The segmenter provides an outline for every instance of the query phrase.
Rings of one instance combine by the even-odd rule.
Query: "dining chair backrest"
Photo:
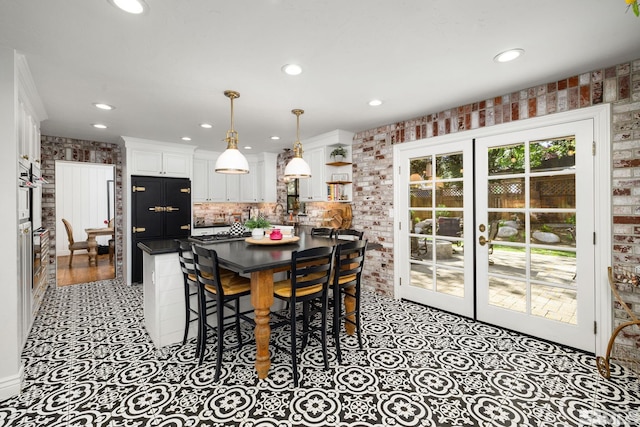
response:
[[[355,285],[359,285],[364,263],[367,240],[359,240],[337,245],[335,253],[335,260],[333,280],[333,284],[336,288],[340,286],[347,287]]]
[[[74,242],[73,231],[71,224],[66,220],[67,219],[62,218],[62,221],[65,227],[68,238],[69,245],[72,246]]]
[[[292,251],[291,268],[291,285],[293,292],[293,304],[298,297],[304,297],[304,299],[313,298],[327,291],[332,270],[335,246],[323,246],[299,251]]]
[[[193,251],[192,250],[192,244],[184,240],[175,239],[179,246],[179,260],[182,272],[185,280],[185,284],[195,284],[197,280],[196,275]]]
[[[353,236],[359,240],[362,240],[365,232],[352,229],[336,229],[333,233],[333,237],[340,238],[342,238],[342,236]]]
[[[196,245],[192,245],[192,249],[194,258],[194,264],[197,281],[201,286],[214,289],[217,294],[221,296],[225,294],[220,280],[218,256],[215,250],[204,248]]]
[[[323,227],[315,227],[311,229],[311,235],[318,236],[322,236],[331,237],[333,232],[333,228]]]

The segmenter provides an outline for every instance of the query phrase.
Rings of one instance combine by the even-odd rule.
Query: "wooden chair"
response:
[[[367,240],[359,240],[352,242],[337,245],[335,253],[334,270],[332,277],[333,325],[333,335],[336,346],[338,364],[341,363],[340,331],[343,320],[348,333],[353,333],[354,328],[360,349],[363,348],[361,333],[360,310],[361,281]],[[348,301],[350,308],[346,308]]]
[[[335,229],[333,232],[332,237],[338,238],[339,239],[343,236],[353,236],[358,240],[362,240],[365,232],[352,229]]]
[[[329,280],[332,270],[334,251],[334,246],[320,247],[293,252],[291,263],[291,278],[274,283],[274,297],[287,302],[288,306],[288,316],[273,312],[273,316],[280,320],[272,324],[272,330],[288,326],[290,330],[290,345],[289,349],[281,347],[276,343],[272,343],[275,347],[290,354],[292,359],[293,378],[294,386],[298,388],[299,378],[297,366],[297,341],[301,339],[301,350],[304,350],[309,338],[313,337],[319,340],[321,345],[325,369],[328,369],[328,360],[326,343],[328,307],[328,292]],[[300,334],[297,333],[297,321],[302,321],[302,330]],[[319,314],[321,318],[319,322],[312,325],[313,319]],[[296,312],[298,303],[302,303],[302,313]],[[317,332],[319,337],[315,336]]]
[[[214,250],[204,248],[196,245],[192,245],[198,290],[198,313],[205,313],[207,309],[207,298],[214,300],[215,304],[217,323],[214,327],[207,322],[207,316],[199,315],[201,336],[199,354],[199,365],[203,362],[206,346],[208,329],[216,332],[217,340],[215,381],[219,380],[221,369],[223,351],[228,349],[241,348],[243,343],[240,327],[240,319],[255,325],[254,320],[246,315],[254,310],[240,311],[240,298],[250,294],[250,279],[242,277],[236,274],[221,274],[217,254]],[[235,326],[237,346],[224,348],[224,331]],[[225,308],[231,309],[233,313],[225,317]],[[233,318],[233,322],[224,322]]]
[[[89,247],[87,241],[75,241],[73,235],[73,229],[71,225],[67,220],[63,218],[62,221],[65,227],[67,234],[69,243],[68,248],[70,251],[69,263],[69,267],[72,267],[72,262],[74,251],[79,250],[84,250],[88,252]]]

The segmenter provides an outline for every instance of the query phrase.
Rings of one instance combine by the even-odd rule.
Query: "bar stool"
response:
[[[301,339],[302,343],[301,347],[302,351],[311,337],[318,339],[321,344],[325,369],[328,369],[328,360],[326,343],[328,303],[328,286],[333,263],[334,247],[319,247],[293,252],[291,262],[291,278],[274,283],[274,296],[288,303],[288,317],[278,313],[273,313],[274,317],[280,319],[270,327],[274,330],[289,325],[290,331],[290,349],[285,349],[273,343],[275,347],[290,354],[292,359],[293,378],[294,386],[298,388],[299,376],[297,368],[297,340]],[[310,325],[317,314],[321,315],[321,320],[317,326]],[[302,322],[302,334],[297,334],[297,320]],[[302,314],[296,311],[298,302],[302,302]],[[319,332],[319,337],[314,335]]]
[[[203,362],[207,338],[207,331],[212,330],[216,332],[217,340],[215,381],[219,380],[221,369],[223,351],[228,349],[241,348],[243,343],[240,327],[240,320],[244,320],[255,326],[254,320],[246,315],[254,310],[240,311],[240,298],[250,294],[250,279],[234,274],[230,275],[221,274],[217,254],[214,250],[192,245],[196,275],[198,285],[199,313],[205,313],[207,305],[207,297],[215,301],[217,322],[215,326],[208,324],[206,316],[200,316],[200,325],[202,333],[199,355],[199,365]],[[224,330],[235,327],[238,346],[224,348]],[[233,313],[225,317],[225,308],[231,309]],[[232,318],[234,322],[224,322]]]
[[[357,334],[357,338],[360,349],[363,349],[361,333],[360,311],[361,291],[361,278],[365,256],[367,240],[359,240],[337,245],[335,253],[334,271],[332,279],[333,321],[333,335],[336,346],[338,364],[341,363],[340,331],[343,319],[348,333],[353,333],[353,328]]]

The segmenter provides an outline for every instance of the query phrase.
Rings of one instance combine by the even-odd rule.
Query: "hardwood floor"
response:
[[[97,266],[89,266],[87,253],[75,253],[73,259],[73,265],[69,267],[69,256],[61,256],[57,257],[57,286],[64,286],[90,282],[115,278],[115,271],[114,264],[109,263],[109,254],[97,255]]]

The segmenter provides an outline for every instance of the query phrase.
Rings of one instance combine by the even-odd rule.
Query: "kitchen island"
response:
[[[300,241],[293,243],[273,246],[249,244],[243,240],[223,241],[200,245],[216,250],[221,266],[244,275],[249,274],[251,278],[251,304],[254,309],[256,324],[255,332],[256,344],[256,368],[259,378],[266,378],[270,366],[269,343],[270,336],[269,315],[274,303],[273,290],[274,274],[289,270],[292,251],[336,244],[336,240],[325,237],[313,236],[304,229],[299,235]],[[173,241],[139,243],[144,253],[144,289],[145,325],[156,346],[163,346],[181,341],[184,328],[184,301],[183,280],[177,254],[177,243]]]

